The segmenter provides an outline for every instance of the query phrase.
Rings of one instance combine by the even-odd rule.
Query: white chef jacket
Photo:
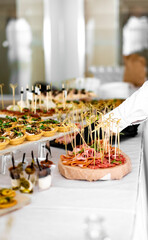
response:
[[[121,104],[116,108],[104,116],[106,120],[112,112],[112,118],[119,119],[120,119],[119,127],[119,131],[121,131],[128,126],[134,124],[138,124],[148,119],[148,81],[146,81],[140,88],[129,97]],[[116,124],[113,124],[112,130],[113,132],[117,132],[117,128]]]

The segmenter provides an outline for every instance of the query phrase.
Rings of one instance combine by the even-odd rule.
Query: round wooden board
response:
[[[100,179],[105,178],[106,174],[110,176],[110,180],[119,180],[130,172],[131,172],[131,163],[130,159],[126,154],[121,151],[122,156],[123,154],[126,159],[126,160],[125,164],[116,166],[115,167],[99,169],[93,169],[87,168],[73,167],[65,165],[64,166],[61,160],[60,160],[58,164],[59,171],[61,174],[63,176],[68,179],[75,180],[80,180],[95,181]]]

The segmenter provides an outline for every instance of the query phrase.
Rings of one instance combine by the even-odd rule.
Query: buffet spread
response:
[[[2,108],[0,112],[1,116],[0,123],[0,154],[3,154],[16,148],[32,142],[37,142],[41,141],[48,142],[54,139],[57,144],[65,146],[65,154],[60,156],[58,165],[59,173],[67,179],[92,181],[103,180],[119,180],[131,171],[131,163],[130,159],[120,148],[120,139],[119,126],[120,120],[116,120],[110,113],[109,118],[105,119],[104,115],[109,112],[123,102],[123,99],[96,100],[91,98],[95,95],[84,90],[71,89],[66,91],[63,84],[61,91],[52,91],[51,86],[47,86],[46,94],[42,94],[40,86],[33,87],[29,93],[28,85],[26,89],[26,100],[24,100],[24,92],[21,88],[21,100],[15,104],[15,91],[16,85],[11,84],[13,99],[13,104],[4,109],[3,96],[2,99]],[[9,170],[11,181],[11,189],[0,189],[0,208],[6,208],[16,204],[14,190],[18,190],[22,193],[33,193],[34,188],[37,184],[40,190],[50,189],[51,183],[51,171],[55,164],[50,160],[47,153],[45,158],[41,162],[36,156],[36,159],[32,150],[31,155],[31,160],[29,164],[25,161],[25,152],[17,166],[15,163],[15,159],[12,152],[11,157],[12,165]],[[112,127],[113,122],[117,127],[117,133],[113,136]],[[76,140],[79,135],[79,142]],[[50,146],[48,149],[51,155]]]

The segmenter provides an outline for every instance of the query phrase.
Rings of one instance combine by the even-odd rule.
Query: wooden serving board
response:
[[[30,198],[26,195],[20,193],[16,193],[15,199],[17,200],[17,204],[9,208],[4,209],[0,209],[0,216],[2,216],[9,213],[19,209],[25,206],[26,205],[27,205],[31,202]]]
[[[87,168],[81,168],[77,166],[68,166],[63,164],[61,160],[59,160],[58,167],[59,171],[61,175],[68,179],[75,180],[85,180],[90,181],[105,180],[119,180],[123,177],[129,173],[130,173],[132,168],[130,159],[125,153],[120,150],[120,153],[126,158],[126,162],[124,164],[115,166],[116,167],[104,168],[93,169]],[[107,179],[106,178],[107,176]]]

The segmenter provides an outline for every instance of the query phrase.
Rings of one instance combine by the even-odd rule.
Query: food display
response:
[[[20,117],[18,125],[21,126],[24,124],[27,124],[28,119],[32,117],[33,118],[37,118],[38,120],[42,118],[51,117],[49,116],[55,117],[58,119],[72,117],[75,122],[82,120],[80,116],[81,112],[89,111],[90,108],[97,109],[98,113],[103,111],[106,112],[111,110],[119,105],[123,100],[118,99],[100,100],[92,100],[92,96],[94,97],[92,93],[85,91],[85,89],[78,90],[76,89],[72,89],[66,90],[63,84],[62,90],[58,91],[52,91],[48,85],[45,96],[41,91],[41,87],[35,87],[35,90],[32,86],[32,91],[30,92],[31,98],[28,97],[28,94],[26,94],[26,101],[22,100],[22,90],[21,93],[21,101],[18,102],[19,110],[11,109],[13,108],[2,109],[0,113],[3,115]],[[7,122],[6,127],[10,129],[13,125],[12,119],[10,122]],[[26,119],[23,119],[23,116],[26,116]],[[91,98],[89,97],[91,94]]]
[[[46,159],[41,161],[39,164],[38,158],[34,158],[34,154],[32,150],[31,153],[31,159],[33,159],[29,162],[26,162],[26,153],[23,154],[22,161],[17,164],[17,167],[15,163],[14,155],[12,153],[12,165],[9,169],[11,180],[11,186],[13,190],[18,190],[22,193],[27,193],[29,194],[34,192],[34,187],[38,185],[39,190],[44,190],[48,189],[51,185],[51,175],[52,167],[56,165],[51,161],[48,158],[48,152],[46,155]]]
[[[119,123],[120,121],[115,119],[110,115],[108,119],[102,119],[95,121],[94,130],[90,129],[89,135],[92,140],[90,143],[86,143],[83,135],[83,131],[76,128],[74,129],[81,135],[82,139],[82,145],[78,146],[76,145],[76,141],[74,141],[73,150],[71,151],[66,151],[66,155],[61,155],[61,157],[58,165],[60,173],[65,177],[69,179],[75,179],[93,181],[101,179],[120,179],[131,171],[131,165],[129,157],[120,150],[120,144]],[[113,142],[112,125],[113,121],[117,126],[118,131],[115,136],[115,146],[112,146]],[[102,136],[100,139],[100,134],[102,131]],[[90,120],[89,119],[88,125],[91,127],[89,124]],[[92,136],[94,133],[94,138]]]
[[[120,144],[119,122],[111,115],[106,121],[103,116],[123,102],[120,99],[100,100],[87,101],[86,99],[82,101],[66,101],[66,107],[63,106],[63,102],[55,102],[56,107],[51,109],[51,111],[46,109],[46,103],[43,111],[36,107],[36,114],[34,108],[30,109],[26,107],[13,116],[14,112],[10,111],[12,115],[7,111],[5,116],[0,121],[0,150],[6,148],[5,150],[0,153],[4,155],[4,168],[9,170],[10,177],[4,175],[0,187],[9,185],[11,180],[11,189],[0,189],[0,209],[7,209],[6,214],[15,210],[19,209],[19,205],[24,206],[20,199],[16,196],[28,197],[32,201],[31,205],[28,209],[10,215],[13,220],[16,215],[19,222],[19,216],[29,216],[30,209],[34,208],[34,204],[38,204],[42,211],[48,208],[59,207],[58,201],[62,200],[62,205],[72,207],[80,196],[82,201],[80,208],[82,209],[86,198],[85,206],[95,209],[102,207],[102,201],[105,208],[108,200],[108,209],[122,207],[123,194],[119,196],[119,188],[123,187],[124,193],[130,180],[139,167],[137,161],[140,155],[138,153],[140,148],[137,148],[137,159],[131,158],[135,163],[133,173],[129,174],[132,170],[131,161],[129,157],[133,155],[133,146],[130,150],[131,145],[141,143],[140,135],[130,143],[130,139],[124,144]],[[48,159],[46,144],[51,145],[52,138],[58,144],[63,145],[66,150],[60,150],[57,148],[51,148],[52,153]],[[12,153],[17,155],[14,162],[12,154],[12,166],[8,168],[10,157]],[[113,136],[112,129],[112,123],[116,123],[117,127],[117,133]],[[110,220],[108,227],[112,222],[112,214],[109,213]],[[35,155],[30,158],[29,154],[33,150]],[[52,172],[56,163],[57,168],[54,173]],[[102,218],[108,217],[108,210]],[[52,118],[47,119],[51,112]],[[20,155],[26,152],[23,156],[22,161]],[[8,171],[3,171],[4,174],[8,175]],[[134,197],[137,191],[133,191]],[[40,224],[36,224],[35,230]],[[125,200],[129,201],[127,195]],[[124,153],[129,152],[129,156]],[[45,216],[48,211],[44,211]],[[34,143],[31,141],[40,141]],[[76,92],[73,97],[77,96]],[[101,192],[104,193],[102,198]],[[79,126],[75,123],[79,122]],[[90,192],[86,190],[90,188]],[[56,206],[54,201],[56,198]],[[104,238],[108,236],[104,234]],[[122,151],[122,146],[125,152]],[[58,190],[55,195],[55,190]],[[120,216],[117,216],[119,221]],[[17,232],[17,227],[15,223],[16,230]],[[93,200],[95,198],[93,207]]]
[[[17,167],[19,170],[21,178],[22,177],[24,173],[25,169],[27,165],[27,162],[26,164],[25,159],[26,153],[24,153],[22,159],[21,163],[20,161],[19,164],[18,163]]]
[[[66,99],[70,101],[84,99],[90,99],[90,100],[95,97],[96,97],[95,93],[94,93],[91,91],[87,91],[84,89],[75,89],[70,88],[69,90],[68,88],[67,95]],[[61,101],[63,100],[63,94],[62,90],[59,91],[55,90],[57,91],[53,91],[52,94],[52,98],[60,102]]]
[[[30,165],[26,165],[25,158],[25,152],[23,155],[22,162],[21,162],[16,166],[15,167],[15,162],[13,154],[12,155],[12,167],[9,168],[10,175],[11,179],[11,185],[13,190],[19,190],[24,193],[32,193],[33,191],[33,187],[36,181],[36,172],[35,167],[33,161],[32,161]]]
[[[12,167],[9,168],[10,175],[11,179],[11,185],[13,190],[18,190],[20,186],[20,172],[19,168],[15,166],[15,163],[14,156],[12,153]]]
[[[16,145],[21,144],[25,141],[37,141],[44,137],[49,137],[53,136],[58,132],[66,132],[67,136],[62,137],[59,141],[65,146],[66,151],[66,155],[62,155],[59,164],[59,171],[64,176],[71,179],[83,179],[91,181],[103,178],[110,173],[110,179],[119,179],[129,172],[131,168],[129,158],[120,150],[119,141],[119,131],[115,139],[115,147],[113,147],[113,140],[114,138],[111,132],[111,123],[116,120],[110,118],[105,124],[103,121],[103,116],[122,103],[123,99],[92,100],[93,94],[84,90],[70,89],[66,91],[63,85],[62,90],[54,92],[47,85],[46,95],[42,95],[40,87],[37,89],[32,89],[31,98],[26,95],[26,101],[23,101],[22,95],[24,91],[21,91],[21,101],[18,101],[19,111],[11,108],[1,110],[1,114],[6,114],[5,118],[0,120],[0,149],[5,148],[6,144]],[[36,172],[36,165],[33,161],[21,171],[19,166],[14,166],[9,169],[12,182],[12,187],[15,189],[19,188],[23,192],[33,192],[32,178],[35,179]],[[45,160],[45,161],[38,164],[38,174],[39,182],[43,182],[44,176],[50,178],[49,162]],[[56,119],[46,119],[49,115],[54,116],[56,115]],[[72,151],[67,151],[67,146],[70,142]],[[77,136],[80,136],[80,140],[78,144],[77,140]],[[78,171],[82,176],[77,176]],[[87,128],[87,133],[85,133],[85,128]],[[69,133],[72,129],[74,133]],[[54,141],[58,143],[58,138]],[[121,172],[119,176],[116,172]],[[72,178],[68,174],[73,174]],[[77,126],[77,122],[79,122],[79,127]],[[102,134],[100,136],[100,130]]]
[[[27,165],[23,173],[23,175],[20,180],[20,192],[25,193],[32,193],[33,191],[34,186],[36,183],[36,171],[33,161],[32,161],[30,165]]]
[[[92,100],[96,96],[91,92],[87,91],[84,89],[70,89],[66,90],[63,83],[62,88],[62,90],[60,90],[52,91],[51,87],[48,85],[46,90],[45,93],[41,92],[41,86],[36,86],[35,89],[32,85],[32,91],[29,92],[29,90],[27,86],[25,97],[26,95],[26,101],[23,100],[23,95],[24,91],[21,91],[21,100],[17,102],[18,109],[17,107],[16,109],[15,100],[15,95],[13,97],[13,105],[7,107],[7,109],[1,109],[0,113],[9,116],[15,116],[20,117],[24,115],[30,116],[45,117],[56,116],[63,114],[67,114],[71,112],[75,112],[76,115],[78,110],[82,109],[81,110],[85,111],[91,106],[97,108],[99,112],[104,104],[106,109],[107,108],[111,106],[109,105],[116,106],[117,106],[117,102],[121,103],[121,100],[116,101],[113,99],[105,101],[101,100]],[[11,86],[13,90],[13,94],[15,94],[15,91],[16,86]]]
[[[108,152],[104,153],[104,156],[101,155],[99,151],[96,151],[92,148],[88,147],[84,148],[84,146],[79,146],[81,147],[76,148],[76,156],[74,152],[69,151],[67,155],[61,155],[61,158],[58,165],[60,173],[65,177],[69,179],[73,179],[84,180],[93,181],[101,179],[107,180],[114,179],[120,179],[131,171],[131,164],[129,159],[128,156],[121,151],[115,156],[115,149],[113,148],[110,149],[110,160]]]
[[[63,123],[59,121],[50,118],[46,119],[42,119],[38,116],[34,117],[30,117],[26,115],[22,115],[21,117],[16,117],[6,116],[5,118],[1,118],[0,121],[0,150],[5,149],[6,146],[11,145],[18,145],[22,144],[26,141],[37,141],[41,139],[41,137],[49,137],[53,136],[58,132],[67,132],[71,130],[71,125],[68,123]]]

